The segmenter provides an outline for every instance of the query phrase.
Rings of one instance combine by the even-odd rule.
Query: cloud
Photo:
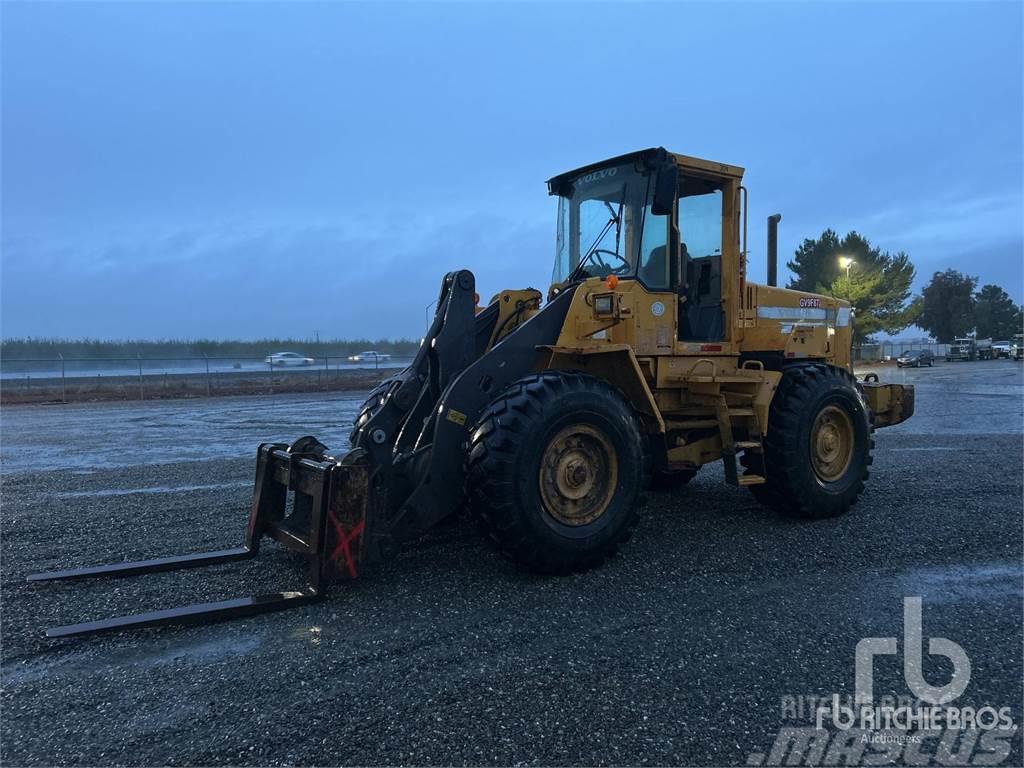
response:
[[[905,251],[915,246],[951,245],[968,243],[973,244],[1002,241],[1021,234],[1022,197],[1020,188],[995,195],[954,199],[937,199],[920,198],[899,204],[878,212],[866,219],[865,228],[876,240],[905,243]]]
[[[393,221],[262,225],[179,229],[91,247],[66,241],[4,241],[3,336],[250,338],[277,336],[312,336],[359,338],[416,337],[423,331],[425,306],[436,297],[443,274],[457,268],[474,268],[483,298],[504,287],[546,286],[551,248],[550,225],[508,220],[486,213],[439,222],[396,217]]]

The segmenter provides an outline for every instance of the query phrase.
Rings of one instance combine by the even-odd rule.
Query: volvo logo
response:
[[[582,176],[577,179],[575,185],[589,184],[608,178],[614,177],[617,173],[618,168],[611,168],[595,171]]]

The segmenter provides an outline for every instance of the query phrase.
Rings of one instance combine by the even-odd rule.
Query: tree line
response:
[[[257,358],[284,351],[297,352],[317,359],[345,357],[368,349],[397,356],[414,356],[419,346],[419,341],[410,339],[386,340],[355,339],[314,341],[289,338],[246,341],[232,340],[131,340],[55,339],[24,338],[20,339],[5,339],[0,342],[0,358],[5,362],[30,359],[55,360],[62,356],[66,359],[100,360],[114,358],[179,359],[208,357],[212,359]]]
[[[906,252],[886,253],[854,230],[841,239],[834,230],[826,229],[819,238],[805,239],[787,265],[793,275],[788,288],[827,295],[851,301],[855,313],[854,343],[870,342],[875,333],[895,334],[915,324],[943,344],[973,332],[980,338],[1009,339],[1024,330],[1024,305],[1018,306],[999,285],[987,284],[978,289],[978,278],[952,269],[935,273],[927,286],[915,297],[911,287],[917,272]],[[266,339],[251,341],[185,340],[129,340],[117,341],[25,338],[1,340],[0,357],[4,360],[75,358],[231,358],[258,357],[281,351],[293,351],[317,358],[346,356],[369,349],[398,356],[413,356],[420,345],[417,340],[330,340]]]
[[[795,276],[787,286],[792,289],[819,293],[850,301],[855,311],[855,343],[871,342],[873,335],[882,332],[893,335],[915,324],[943,344],[974,332],[979,338],[1010,339],[1024,330],[1024,305],[1018,306],[1002,287],[989,283],[977,289],[978,278],[952,269],[936,273],[919,295],[913,295],[912,284],[917,273],[907,253],[884,252],[854,230],[841,239],[834,230],[826,229],[819,238],[804,240],[787,266]]]

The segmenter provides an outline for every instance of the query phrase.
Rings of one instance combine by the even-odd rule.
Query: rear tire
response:
[[[761,474],[766,470],[766,483],[749,487],[758,501],[784,514],[812,519],[833,517],[847,512],[857,499],[869,474],[873,444],[869,410],[853,378],[846,370],[823,364],[811,364],[786,368],[770,407],[769,426],[763,455],[747,452],[740,458],[749,473]]]
[[[561,574],[596,567],[629,538],[637,519],[637,503],[643,477],[643,450],[635,414],[619,392],[604,381],[583,374],[560,371],[547,371],[520,379],[498,396],[483,412],[472,431],[466,467],[466,488],[471,510],[501,554],[515,563],[535,572]]]

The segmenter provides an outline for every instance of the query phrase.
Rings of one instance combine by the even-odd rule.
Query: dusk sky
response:
[[[2,335],[125,338],[387,337],[418,337],[444,271],[471,267],[485,298],[500,288],[548,286],[554,249],[555,205],[543,182],[554,173],[651,145],[746,167],[753,279],[764,279],[764,219],[781,211],[780,254],[783,263],[803,238],[856,229],[886,250],[908,252],[918,270],[917,291],[935,271],[952,267],[1003,286],[1017,302],[1023,301],[1022,3],[539,5],[486,4],[4,3],[2,9]]]

